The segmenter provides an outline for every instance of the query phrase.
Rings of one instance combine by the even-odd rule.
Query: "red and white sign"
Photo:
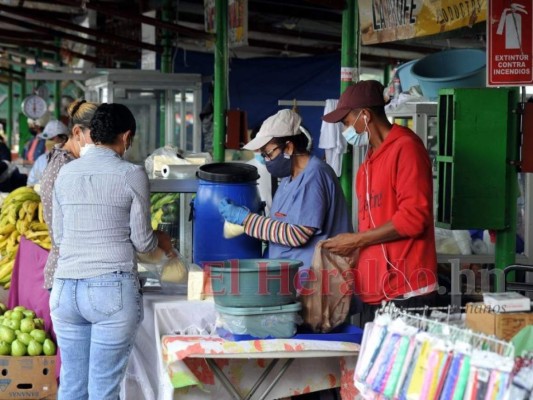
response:
[[[492,0],[488,2],[489,8],[489,15],[487,19],[488,40],[487,65],[487,86],[517,86],[533,84],[533,0]]]

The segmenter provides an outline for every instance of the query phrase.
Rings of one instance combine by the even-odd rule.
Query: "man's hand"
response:
[[[358,249],[364,245],[363,233],[342,233],[330,239],[326,240],[322,247],[328,250],[332,253],[347,257],[351,257]]]

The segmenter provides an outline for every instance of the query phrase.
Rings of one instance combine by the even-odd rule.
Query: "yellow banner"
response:
[[[362,40],[362,44],[373,44],[407,39],[435,34],[471,26],[479,22],[486,21],[487,9],[487,0],[358,0],[359,8]]]

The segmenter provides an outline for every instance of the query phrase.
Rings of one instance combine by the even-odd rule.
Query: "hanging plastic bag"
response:
[[[349,314],[354,294],[354,277],[353,268],[356,264],[358,253],[350,258],[336,255],[322,248],[324,241],[320,241],[315,248],[311,268],[309,272],[310,277],[301,292],[302,313],[304,324],[314,332],[326,333],[345,322]]]

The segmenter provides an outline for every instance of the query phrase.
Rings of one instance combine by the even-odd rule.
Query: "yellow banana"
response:
[[[11,192],[4,200],[4,204],[9,204],[16,201],[23,201],[27,200],[40,201],[40,197],[32,188],[26,187],[21,187]]]
[[[9,275],[10,276],[12,272],[15,260],[13,260],[15,259],[11,260],[7,263],[3,265],[0,269],[0,280],[4,278]]]
[[[5,264],[9,262],[14,259],[14,257],[12,253],[7,253],[6,251],[6,255],[2,257],[2,259],[0,261],[0,268]]]
[[[21,207],[18,212],[18,219],[21,220],[25,219],[26,215],[26,209],[25,211],[24,207]]]
[[[13,251],[13,249],[15,246],[19,246],[17,244],[17,239],[20,235],[20,233],[16,230],[14,231],[13,231],[8,240],[7,249],[7,251]]]
[[[0,249],[5,249],[5,246],[6,248],[8,242],[9,242],[10,235],[6,236],[0,241]]]
[[[26,210],[27,215],[26,219],[30,222],[35,218],[35,215],[37,211],[38,207],[40,203],[36,202],[30,202],[30,203],[27,207],[27,212]]]
[[[25,221],[23,220],[17,220],[15,226],[16,226],[16,230],[20,233],[23,234],[25,231],[24,232],[21,226],[21,224]]]
[[[13,243],[9,242],[7,246],[7,251],[10,252],[16,252],[18,250],[18,246],[19,246],[15,238],[15,241]]]
[[[10,285],[11,281],[10,281],[4,285],[4,289],[9,289],[10,287]]]
[[[52,242],[43,241],[39,241],[37,240],[33,242],[37,244],[40,246],[45,249],[50,250],[52,246],[51,243]]]
[[[43,207],[42,202],[39,202],[38,207],[38,220],[40,223],[44,223],[45,222],[44,220]]]
[[[0,278],[0,285],[4,286],[5,285],[8,283],[10,283],[12,275],[13,274],[9,273],[4,278]]]
[[[9,235],[16,229],[16,225],[12,224],[8,224],[4,225],[1,225],[0,230],[0,235],[5,236],[5,235]]]
[[[25,236],[27,239],[31,239],[44,236],[48,237],[48,230],[43,230],[45,231],[27,231],[27,234],[26,232]],[[42,240],[45,238],[41,238],[38,240]]]
[[[48,228],[47,225],[44,223],[34,221],[30,223],[30,230],[35,231],[41,231],[46,230],[47,232]]]

